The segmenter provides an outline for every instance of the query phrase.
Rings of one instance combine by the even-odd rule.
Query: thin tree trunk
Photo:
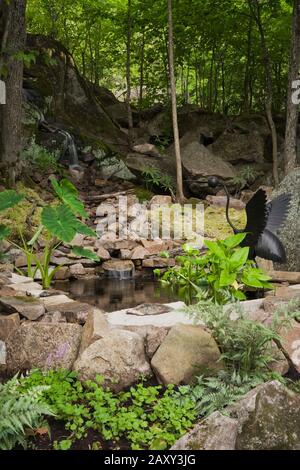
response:
[[[140,70],[139,99],[139,122],[141,123],[142,118],[141,115],[143,102],[143,98],[144,78],[144,74],[145,54],[145,29],[143,26],[142,40],[141,45]]]
[[[0,70],[0,76],[6,83],[6,105],[0,105],[0,173],[9,185],[13,186],[20,171],[19,162],[19,158],[21,150],[22,104],[23,61],[15,58],[16,54],[24,51],[26,36],[25,20],[26,0],[12,0],[9,4],[2,2],[0,8],[0,39],[2,63],[2,70]]]
[[[250,108],[250,92],[251,84],[250,69],[252,54],[252,22],[253,20],[251,16],[249,20],[249,21],[247,37],[247,57],[245,70],[244,83],[244,95],[243,99],[242,110],[246,112],[249,112]]]
[[[126,79],[127,85],[126,98],[128,121],[128,143],[131,148],[133,141],[133,119],[131,107],[131,53],[132,31],[132,5],[131,0],[128,0],[127,9],[127,31],[126,52],[127,50],[126,59]]]
[[[294,0],[293,23],[292,31],[291,48],[289,73],[288,90],[287,113],[284,160],[285,160],[285,173],[287,174],[293,171],[296,165],[297,159],[297,130],[299,111],[298,104],[292,102],[293,82],[299,78],[300,54],[300,0]]]
[[[273,118],[272,108],[273,100],[273,92],[271,62],[261,18],[261,6],[259,0],[248,0],[249,8],[252,13],[258,28],[260,36],[261,41],[261,45],[263,53],[263,60],[265,72],[265,83],[266,81],[265,90],[265,106],[266,114],[271,133],[272,138],[273,156],[273,177],[275,186],[278,186],[279,182],[278,167],[278,147],[276,127]]]
[[[173,19],[172,4],[172,0],[168,0],[168,15],[169,37],[169,71],[170,81],[171,95],[172,107],[173,129],[175,149],[176,162],[177,180],[177,197],[180,203],[183,203],[185,199],[183,191],[182,168],[179,134],[177,112],[176,87],[175,73],[174,66],[174,52],[173,29]]]

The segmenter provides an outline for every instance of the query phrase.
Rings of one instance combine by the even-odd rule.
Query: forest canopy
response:
[[[84,77],[93,83],[108,87],[121,99],[126,95],[126,53],[129,21],[131,25],[131,59],[132,101],[139,104],[141,110],[157,102],[167,103],[169,99],[168,74],[168,26],[166,0],[132,0],[129,12],[127,0],[27,0],[27,30],[32,33],[47,35],[62,42],[71,53],[77,66]],[[174,0],[173,7],[176,71],[178,104],[193,103],[213,112],[235,114],[251,110],[255,111],[264,109],[265,69],[261,37],[253,10],[254,1],[238,0]],[[273,91],[273,108],[276,113],[285,109],[288,74],[291,30],[292,0],[266,0],[259,3],[259,13],[270,60]]]

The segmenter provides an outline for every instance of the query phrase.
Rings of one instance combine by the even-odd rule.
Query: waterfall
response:
[[[44,129],[49,132],[58,133],[64,136],[64,145],[63,152],[64,156],[67,152],[69,159],[69,168],[79,171],[82,171],[82,167],[80,166],[79,161],[77,149],[73,136],[69,132],[59,128],[48,122],[45,117],[44,112],[40,108],[35,102],[38,97],[34,91],[27,89],[23,89],[23,97],[30,105],[35,111],[37,116],[38,126],[40,129]]]
[[[73,169],[76,169],[81,170],[81,167],[79,163],[78,153],[77,150],[73,136],[68,132],[64,130],[58,129],[56,131],[65,137],[65,142],[64,146],[65,150],[65,153],[68,152],[69,158],[69,167]]]

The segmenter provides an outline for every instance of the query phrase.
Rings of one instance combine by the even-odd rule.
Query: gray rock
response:
[[[230,416],[238,418],[239,428],[235,449],[239,450],[300,450],[300,396],[288,389],[277,381],[273,381],[262,385],[249,393],[235,405],[229,409]]]
[[[215,412],[204,421],[195,425],[191,432],[185,435],[176,442],[170,450],[182,450],[234,450],[238,429],[238,421],[229,417],[223,415],[219,412]]]
[[[277,381],[273,381],[264,384],[246,394],[244,398],[240,400],[234,405],[225,409],[226,416],[222,416],[219,412],[215,412],[205,420],[199,423],[188,433],[176,442],[171,450],[300,450],[300,395],[293,392]]]
[[[285,177],[283,181],[280,184],[278,190],[274,192],[273,197],[283,193],[289,193],[292,195],[292,199],[288,216],[279,233],[280,238],[285,246],[287,254],[287,263],[284,265],[281,264],[279,270],[285,271],[283,270],[300,272],[300,239],[299,235],[300,231],[300,220],[299,216],[300,208],[300,168],[296,168],[292,173]]]
[[[217,156],[233,164],[245,161],[250,163],[255,162],[262,162],[264,155],[264,139],[258,134],[246,134],[228,133],[224,133],[211,145],[208,148]]]
[[[141,376],[151,376],[152,374],[150,366],[146,358],[143,340],[138,334],[129,331],[114,329],[109,334],[91,344],[79,357],[75,363],[74,368],[78,373],[80,380],[94,379],[97,374],[103,375],[105,381],[105,385],[109,385],[116,392],[121,390],[129,386],[140,379]]]
[[[6,343],[4,341],[0,340],[0,367],[1,365],[5,366],[6,364]]]
[[[218,369],[222,368],[222,363],[218,362],[220,358],[220,352],[216,343],[209,332],[205,331],[205,329],[199,326],[179,324],[173,327],[152,358],[151,365],[159,382],[166,385],[171,384],[190,383],[197,372],[199,372],[199,367],[204,366],[213,369]]]

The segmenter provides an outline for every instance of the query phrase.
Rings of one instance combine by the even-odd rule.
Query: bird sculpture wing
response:
[[[266,227],[267,221],[267,197],[265,191],[260,188],[246,205],[247,223],[244,232],[248,233],[245,238],[241,244],[241,246],[250,246],[250,257],[252,252],[260,237]]]
[[[257,244],[255,248],[255,252],[256,256],[279,263],[286,263],[286,254],[285,249],[282,243],[276,235],[271,231],[266,228],[259,239]]]
[[[288,213],[291,200],[291,194],[282,194],[277,197],[268,203],[267,206],[268,217],[267,220],[266,229],[271,232],[275,233],[282,225],[286,218]]]

